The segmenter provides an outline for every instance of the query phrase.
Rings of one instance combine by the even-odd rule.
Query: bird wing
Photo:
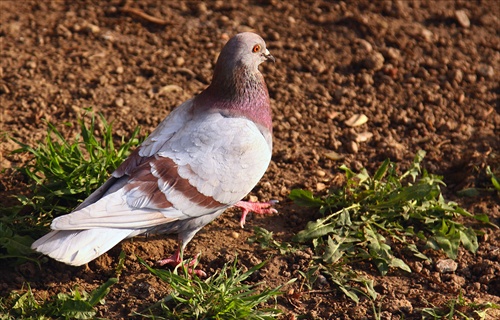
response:
[[[77,211],[54,219],[51,227],[55,230],[72,230],[109,227],[118,228],[147,228],[180,220],[203,216],[228,207],[240,200],[256,185],[266,170],[271,157],[271,147],[259,128],[250,120],[243,118],[230,118],[218,112],[205,112],[197,114],[192,109],[192,104],[188,101],[172,112],[137,150],[113,173],[112,182],[105,184],[99,194],[89,196],[94,202],[83,203]]]

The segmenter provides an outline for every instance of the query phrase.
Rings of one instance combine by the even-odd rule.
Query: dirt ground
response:
[[[340,1],[193,1],[130,1],[127,6],[157,19],[143,18],[120,1],[3,1],[0,9],[0,205],[7,205],[7,196],[18,191],[19,178],[10,168],[21,165],[26,158],[8,153],[17,147],[4,133],[33,146],[46,134],[45,118],[56,124],[68,137],[75,134],[64,122],[75,123],[84,108],[91,107],[113,122],[117,137],[129,135],[138,124],[146,135],[176,106],[208,86],[217,55],[227,39],[238,32],[253,30],[264,38],[277,62],[261,65],[271,96],[274,118],[274,145],[273,160],[266,174],[252,194],[262,200],[279,199],[277,216],[251,216],[244,230],[238,226],[239,213],[231,210],[198,233],[188,248],[188,254],[202,253],[201,263],[209,275],[237,255],[241,264],[250,267],[265,259],[270,261],[255,279],[274,287],[298,276],[297,269],[305,270],[309,253],[303,252],[282,256],[246,242],[257,225],[273,231],[278,240],[287,241],[310,220],[311,211],[294,206],[287,197],[292,188],[305,188],[322,193],[338,173],[342,162],[355,170],[365,167],[373,171],[386,157],[406,167],[420,148],[426,150],[425,168],[430,172],[443,175],[447,185],[445,196],[474,213],[486,213],[494,223],[500,224],[499,199],[494,193],[482,192],[475,198],[458,198],[456,192],[466,187],[485,188],[487,181],[484,173],[486,165],[499,168],[500,127],[500,39],[498,35],[500,7],[496,1]],[[172,253],[175,248],[175,238],[129,239],[85,267],[71,267],[49,260],[39,269],[30,262],[14,268],[0,266],[0,294],[5,295],[29,281],[36,296],[41,297],[71,289],[75,286],[90,291],[112,276],[121,249],[126,252],[125,270],[99,310],[99,316],[111,319],[130,318],[130,312],[142,310],[166,295],[169,288],[147,272],[133,256],[140,256],[152,263]],[[459,251],[457,272],[450,274],[437,273],[434,263],[425,264],[409,261],[413,273],[393,271],[383,278],[372,267],[356,270],[375,282],[383,319],[421,319],[420,308],[442,305],[461,291],[468,301],[500,303],[500,233],[484,227],[478,252]],[[305,292],[297,299],[279,298],[278,305],[291,320],[295,314],[312,319],[361,319],[373,317],[372,306],[365,298],[357,305],[327,284],[311,293]],[[344,122],[355,114],[365,114],[369,120],[361,126],[349,127]],[[334,150],[345,158],[335,162],[324,155]],[[437,251],[433,256],[436,260],[445,256]],[[491,311],[490,320],[500,316]],[[291,286],[298,291],[300,283]]]

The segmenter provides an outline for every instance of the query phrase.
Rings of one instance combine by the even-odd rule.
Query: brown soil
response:
[[[278,199],[280,214],[250,218],[244,230],[238,227],[238,212],[230,211],[201,231],[188,246],[188,254],[202,253],[201,262],[209,275],[238,254],[240,264],[250,267],[265,259],[270,261],[257,277],[273,287],[298,276],[297,269],[305,270],[310,253],[304,252],[283,256],[247,243],[255,225],[264,227],[285,241],[304,227],[312,212],[295,206],[286,198],[292,188],[305,188],[319,192],[330,185],[342,162],[356,170],[365,167],[372,171],[387,157],[406,167],[420,148],[427,151],[425,166],[430,172],[443,175],[448,185],[444,195],[474,213],[486,213],[495,224],[500,222],[498,195],[486,192],[472,199],[456,198],[456,192],[466,187],[486,187],[485,166],[499,167],[500,121],[498,100],[500,71],[499,6],[496,1],[389,1],[372,3],[368,0],[333,3],[329,1],[214,1],[210,3],[149,0],[130,2],[129,6],[159,19],[155,21],[124,10],[121,1],[0,1],[0,132],[3,136],[0,147],[0,204],[6,207],[8,195],[17,192],[21,177],[8,168],[22,165],[26,158],[8,153],[17,147],[4,133],[33,146],[45,136],[47,119],[69,136],[74,133],[64,123],[75,123],[83,108],[92,107],[113,122],[117,137],[128,136],[138,124],[148,134],[175,107],[208,85],[216,57],[228,37],[242,31],[253,30],[263,36],[278,62],[261,66],[271,94],[274,117],[274,155],[267,173],[252,193],[261,200]],[[70,267],[51,260],[43,263],[41,271],[31,262],[12,268],[0,266],[0,294],[4,295],[28,282],[38,298],[77,286],[88,291],[95,288],[112,275],[121,249],[128,254],[119,284],[114,285],[98,315],[112,319],[128,318],[131,312],[143,309],[167,294],[169,288],[147,272],[133,256],[139,256],[153,262],[171,253],[175,247],[175,239],[139,238],[122,243],[85,267]],[[422,307],[441,306],[461,290],[467,301],[500,303],[500,234],[485,227],[477,254],[460,250],[457,272],[450,274],[440,274],[433,263],[425,264],[409,261],[414,273],[393,271],[383,278],[369,264],[356,270],[375,281],[383,319],[420,319]],[[324,319],[360,319],[373,316],[372,307],[366,298],[357,306],[327,283],[315,290],[281,298],[277,302],[291,320],[296,315]],[[347,127],[345,121],[355,114],[366,114],[369,122],[359,127]],[[336,163],[324,156],[332,150],[346,157]],[[374,134],[366,142],[356,142],[359,132]],[[461,11],[469,18],[470,26],[460,16]],[[291,287],[298,293],[300,286],[298,282]],[[434,258],[443,258],[443,254],[436,251]],[[491,311],[490,320],[500,316]]]

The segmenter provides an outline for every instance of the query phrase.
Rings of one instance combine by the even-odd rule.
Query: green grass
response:
[[[280,290],[282,286],[273,289],[267,288],[261,290],[257,288],[264,283],[248,284],[248,279],[251,275],[264,266],[265,262],[259,264],[244,272],[238,267],[236,258],[232,264],[226,262],[222,269],[203,281],[195,275],[188,275],[185,268],[177,268],[173,271],[153,268],[143,261],[139,259],[144,266],[153,274],[170,285],[173,290],[170,294],[147,310],[138,315],[155,319],[246,319],[253,320],[275,319],[282,312],[277,308],[259,308],[259,306],[282,294]],[[287,284],[293,283],[296,279],[292,279]],[[178,270],[182,270],[184,274],[178,274]]]
[[[43,234],[54,217],[69,212],[109,178],[110,173],[130,154],[133,148],[139,144],[138,136],[140,129],[136,128],[126,142],[123,136],[121,146],[116,147],[114,142],[112,125],[106,121],[102,114],[96,115],[88,110],[78,121],[78,135],[72,139],[67,139],[52,123],[47,123],[47,133],[45,139],[34,148],[16,140],[20,147],[14,153],[25,153],[29,155],[31,160],[18,169],[28,181],[29,195],[17,195],[18,204],[5,208],[0,208],[0,252],[0,258],[17,263],[24,259],[28,259],[31,252],[30,245],[36,236]]]
[[[301,277],[300,291],[312,290],[320,274],[326,276],[335,287],[357,304],[363,296],[371,301],[375,318],[377,314],[375,303],[378,296],[374,288],[374,282],[357,273],[352,267],[362,261],[370,262],[384,276],[393,268],[411,272],[404,256],[411,255],[424,260],[431,260],[422,252],[428,249],[441,250],[451,258],[456,259],[460,246],[474,253],[478,247],[478,236],[481,232],[463,223],[465,222],[498,228],[490,222],[485,214],[474,215],[461,208],[457,203],[445,200],[441,192],[444,183],[441,177],[430,174],[420,167],[426,152],[419,151],[409,169],[399,175],[397,165],[388,160],[384,161],[372,177],[364,168],[357,174],[345,166],[339,167],[344,171],[346,183],[339,188],[331,188],[326,196],[316,196],[308,190],[297,189],[291,192],[290,197],[296,204],[317,209],[323,217],[308,223],[305,229],[293,236],[293,243],[280,242],[274,239],[272,233],[262,228],[256,228],[254,236],[248,241],[259,243],[261,247],[287,254],[303,249],[304,244],[312,245],[314,255],[307,269],[298,271]],[[497,179],[487,168],[487,174],[491,177],[492,185],[496,188]]]
[[[20,146],[14,153],[28,153],[32,160],[19,169],[32,183],[33,197],[18,196],[21,203],[33,207],[33,211],[43,213],[49,213],[56,215],[68,212],[107,180],[111,172],[115,170],[140,142],[138,136],[140,128],[136,128],[126,142],[124,136],[119,147],[115,147],[112,125],[107,122],[102,114],[97,117],[93,112],[85,113],[84,118],[78,119],[79,134],[69,142],[53,123],[47,123],[48,128],[45,140],[35,148],[15,140]],[[85,117],[90,124],[86,124]]]
[[[367,260],[371,261],[383,276],[392,268],[398,268],[410,272],[409,266],[394,254],[393,247],[399,246],[421,259],[428,259],[422,251],[427,248],[442,250],[448,257],[455,259],[461,246],[472,252],[478,249],[478,231],[457,219],[459,216],[486,225],[498,228],[490,223],[486,214],[472,215],[456,203],[444,200],[440,189],[444,184],[441,177],[430,174],[421,168],[421,163],[425,155],[425,151],[419,151],[408,171],[398,175],[397,165],[386,159],[372,177],[364,168],[360,173],[356,173],[344,166],[340,167],[345,173],[347,181],[343,188],[333,189],[324,197],[316,197],[308,190],[293,190],[289,197],[300,205],[318,208],[324,217],[308,223],[305,229],[294,236],[293,240],[299,243],[311,243],[323,263],[332,264],[339,262]]]
[[[88,112],[78,122],[79,134],[69,142],[52,123],[47,123],[48,128],[46,138],[36,147],[32,147],[15,140],[21,147],[15,153],[28,153],[32,160],[18,169],[27,179],[30,193],[26,195],[17,195],[18,205],[0,209],[0,258],[4,263],[18,264],[28,260],[39,263],[37,259],[30,257],[33,253],[30,247],[34,236],[44,231],[54,216],[67,213],[108,178],[110,173],[127,157],[133,147],[138,144],[139,127],[132,134],[130,140],[119,147],[114,146],[111,124],[107,123],[102,115],[96,117],[94,113]],[[113,284],[119,280],[112,277],[91,293],[76,288],[69,293],[61,292],[45,300],[37,300],[28,283],[25,289],[11,292],[7,297],[0,297],[0,319],[52,319],[56,318],[69,319],[93,319],[96,314],[96,305],[104,303],[104,299]],[[124,256],[121,255],[117,276],[123,266]]]
[[[97,312],[96,306],[105,304],[104,298],[109,292],[111,287],[119,281],[119,277],[123,268],[125,258],[125,254],[122,252],[117,266],[115,270],[115,277],[110,278],[96,289],[89,293],[84,290],[80,290],[76,288],[68,293],[59,293],[52,296],[45,300],[38,300],[33,293],[29,284],[26,284],[27,289],[23,289],[19,291],[12,291],[8,297],[0,297],[0,319],[4,320],[17,319],[95,319]]]
[[[448,301],[442,306],[435,306],[424,308],[422,310],[422,319],[433,319],[437,320],[444,319],[462,319],[466,320],[483,319],[488,319],[487,311],[490,309],[500,309],[500,305],[489,302],[480,304],[471,302],[467,302],[461,291],[456,298],[453,298]]]

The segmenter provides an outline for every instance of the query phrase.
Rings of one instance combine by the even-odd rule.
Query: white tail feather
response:
[[[112,248],[122,240],[133,235],[137,234],[137,230],[127,229],[97,228],[96,229],[80,230],[57,230],[49,233],[32,244],[31,248],[37,251],[47,255],[57,260],[73,266],[79,266],[89,262]]]

